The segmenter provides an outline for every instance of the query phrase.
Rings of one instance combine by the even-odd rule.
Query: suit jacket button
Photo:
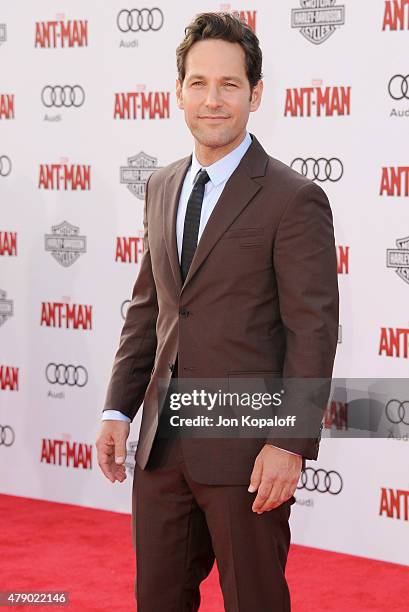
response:
[[[174,368],[174,364],[169,362],[168,364],[169,370],[173,372]]]

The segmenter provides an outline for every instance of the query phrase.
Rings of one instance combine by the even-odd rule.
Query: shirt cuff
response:
[[[115,410],[104,410],[102,414],[102,420],[114,420],[125,421],[129,423],[131,422],[131,419],[119,411]]]

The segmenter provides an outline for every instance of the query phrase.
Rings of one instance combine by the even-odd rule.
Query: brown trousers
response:
[[[200,583],[208,576],[216,558],[226,612],[290,612],[290,597],[284,573],[290,542],[289,518],[294,497],[277,508],[259,515],[250,510],[257,493],[249,493],[246,486],[233,486],[200,484],[191,479],[185,465],[180,438],[161,437],[157,434],[146,470],[141,470],[136,463],[133,486],[133,526],[137,576],[135,588],[138,612],[196,612],[200,605]]]

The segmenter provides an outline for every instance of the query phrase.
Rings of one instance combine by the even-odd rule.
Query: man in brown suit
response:
[[[192,612],[200,609],[199,583],[208,575],[216,557],[227,612],[289,612],[290,600],[284,573],[290,539],[288,520],[304,459],[317,459],[320,431],[313,438],[268,436],[263,438],[200,438],[162,435],[164,421],[169,422],[169,393],[164,401],[158,390],[159,380],[167,385],[177,377],[185,379],[290,378],[331,378],[338,333],[338,295],[335,248],[331,210],[324,190],[274,158],[269,157],[255,137],[246,132],[249,113],[258,109],[262,97],[261,53],[255,33],[229,14],[200,14],[186,30],[186,37],[177,50],[177,100],[194,139],[194,154],[155,172],[147,182],[144,215],[144,253],[116,354],[97,445],[100,468],[109,480],[122,482],[126,477],[124,465],[129,426],[143,402],[143,415],[137,451],[133,493],[133,520],[137,561],[136,593],[139,612]]]

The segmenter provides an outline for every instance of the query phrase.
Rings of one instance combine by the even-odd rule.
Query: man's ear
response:
[[[254,112],[255,111],[259,108],[261,101],[263,89],[263,81],[260,79],[256,85],[254,87],[251,94],[250,103],[250,112]]]
[[[177,105],[179,109],[183,109],[184,108],[183,105],[182,88],[182,84],[180,80],[178,79],[176,79],[176,93]]]

